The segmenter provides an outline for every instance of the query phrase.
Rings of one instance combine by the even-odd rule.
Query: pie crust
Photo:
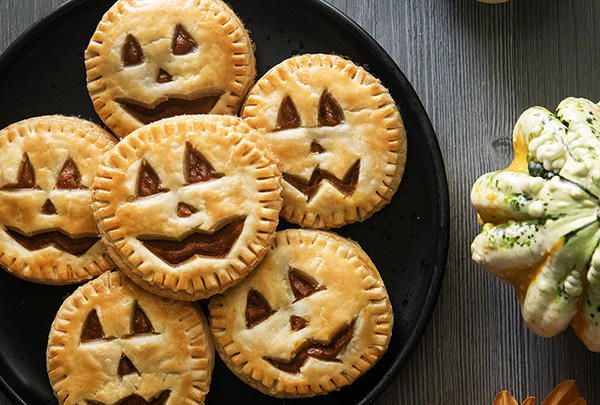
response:
[[[284,180],[282,216],[287,220],[305,227],[318,228],[334,228],[366,219],[389,202],[399,186],[405,167],[407,143],[402,117],[389,92],[379,81],[364,69],[345,59],[334,55],[310,54],[290,58],[272,69],[251,89],[242,109],[242,115],[252,127],[260,130],[278,158]]]
[[[75,283],[90,279],[113,267],[104,247],[100,240],[90,207],[91,197],[91,187],[96,169],[105,153],[114,146],[115,140],[111,135],[96,125],[81,119],[61,116],[44,116],[29,119],[13,124],[0,131],[0,246],[0,263],[5,270],[22,279],[45,284],[61,285]]]
[[[204,317],[193,304],[156,297],[139,288],[119,272],[108,272],[82,286],[66,299],[57,314],[50,332],[47,353],[47,368],[51,384],[60,404],[108,405],[119,404],[136,404],[171,405],[187,403],[204,404],[204,399],[208,392],[214,363],[214,350],[208,334],[208,328]]]
[[[298,398],[325,394],[352,383],[374,365],[387,350],[393,327],[393,312],[384,284],[375,266],[358,244],[329,232],[309,230],[286,230],[277,234],[271,250],[255,271],[242,282],[223,295],[213,297],[209,304],[211,329],[217,351],[229,368],[244,382],[268,395],[283,398]]]
[[[218,114],[236,114],[255,78],[256,72],[253,44],[241,21],[225,3],[219,0],[119,0],[104,16],[97,28],[85,53],[88,89],[97,113],[107,126],[121,138],[145,124],[175,115],[209,113]]]
[[[93,191],[93,209],[104,241],[113,260],[122,271],[140,286],[153,293],[171,298],[186,300],[202,299],[223,291],[239,281],[254,268],[268,250],[276,230],[281,204],[281,176],[274,161],[264,154],[253,140],[258,138],[253,129],[237,117],[220,115],[178,116],[160,121],[137,130],[124,139],[112,150],[98,170]]]

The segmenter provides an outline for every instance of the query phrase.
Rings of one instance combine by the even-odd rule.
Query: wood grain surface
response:
[[[423,339],[408,364],[377,404],[442,405],[491,404],[496,393],[505,387],[522,399],[528,394],[543,396],[561,380],[574,378],[590,404],[600,404],[600,354],[589,353],[570,330],[553,339],[542,339],[529,332],[520,317],[518,304],[512,290],[485,272],[470,260],[470,242],[479,230],[468,199],[471,184],[482,173],[504,167],[512,157],[510,138],[513,125],[521,112],[529,106],[538,105],[554,108],[562,98],[573,95],[600,100],[600,54],[597,43],[600,36],[600,2],[596,0],[516,0],[500,5],[489,5],[470,0],[329,0],[373,35],[393,57],[412,83],[424,104],[436,129],[447,167],[451,198],[451,241],[448,270],[437,309]],[[49,13],[65,0],[0,0],[0,51],[4,50],[18,35],[35,21]],[[0,405],[9,404],[0,394]]]

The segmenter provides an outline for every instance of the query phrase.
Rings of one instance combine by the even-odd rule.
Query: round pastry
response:
[[[331,228],[366,219],[389,202],[399,185],[403,174],[406,158],[406,136],[401,116],[387,89],[368,72],[349,61],[337,56],[320,54],[298,56],[284,61],[261,78],[250,92],[242,110],[242,115],[251,126],[262,131],[264,138],[278,158],[284,180],[283,187],[284,203],[281,215],[289,221],[311,228]]]
[[[384,284],[374,264],[356,243],[328,232],[308,230],[287,230],[277,234],[272,249],[253,273],[223,296],[213,297],[209,303],[211,328],[218,353],[230,369],[244,382],[268,395],[284,398],[308,397],[327,393],[352,383],[374,365],[386,351],[392,333],[393,313]]]
[[[219,0],[119,0],[104,16],[97,28],[85,53],[88,89],[97,113],[109,128],[121,138],[140,127],[163,118],[186,114],[236,114],[243,100],[254,80],[256,72],[253,45],[241,21],[227,5]]]
[[[106,157],[104,164],[100,166],[94,185],[93,208],[101,234],[115,263],[138,284],[153,293],[172,298],[190,300],[205,298],[222,291],[236,283],[254,268],[267,251],[274,236],[281,204],[280,174],[274,161],[264,154],[253,140],[257,138],[254,130],[236,116],[198,115],[169,118],[139,129],[120,142]]]
[[[47,368],[51,384],[60,404],[111,405],[115,404],[128,405],[148,404],[155,405],[172,405],[185,403],[204,404],[204,397],[208,394],[214,359],[214,353],[204,316],[197,311],[193,304],[156,297],[142,290],[118,272],[107,272],[100,277],[82,286],[66,299],[57,314],[51,328],[47,351]]]
[[[0,131],[0,242],[0,264],[12,274],[26,280],[39,283],[59,285],[75,283],[92,278],[111,268],[112,264],[100,240],[90,207],[91,197],[91,187],[96,169],[105,153],[115,145],[115,139],[101,128],[89,122],[76,118],[57,116],[44,116],[15,123]]]

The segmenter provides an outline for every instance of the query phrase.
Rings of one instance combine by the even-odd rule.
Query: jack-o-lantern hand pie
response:
[[[208,392],[214,363],[214,350],[208,334],[208,329],[205,318],[192,304],[158,297],[148,293],[138,287],[119,272],[108,272],[82,286],[66,299],[57,314],[50,332],[47,353],[47,368],[51,384],[60,404],[71,405],[159,405],[204,404],[204,398]]]
[[[0,265],[11,273],[25,280],[46,284],[63,285],[90,279],[113,267],[100,240],[90,207],[91,197],[91,187],[96,169],[104,154],[114,146],[115,139],[101,128],[89,122],[76,118],[57,116],[45,116],[30,119],[13,124],[0,131],[0,233]]]
[[[269,253],[253,273],[222,296],[214,296],[209,303],[211,328],[218,353],[231,370],[246,383],[266,394],[277,397],[299,398],[325,394],[352,383],[374,365],[386,351],[392,333],[393,311],[383,282],[373,263],[356,243],[328,232],[308,230],[289,230],[278,233]]]
[[[153,293],[182,300],[197,300],[221,292],[239,281],[254,268],[267,251],[275,234],[281,203],[281,175],[274,161],[255,143],[257,136],[254,130],[237,117],[220,115],[198,115],[169,118],[141,128],[124,139],[107,155],[104,163],[99,167],[94,185],[93,208],[101,234],[115,263],[136,283]]]
[[[366,219],[389,202],[399,185],[405,167],[407,143],[402,118],[388,90],[374,77],[362,68],[343,58],[331,55],[318,54],[298,56],[284,61],[261,78],[250,92],[243,107],[242,115],[251,126],[262,131],[264,138],[278,158],[284,180],[283,187],[284,203],[281,215],[290,222],[313,228],[332,228]]]
[[[88,89],[97,113],[107,126],[118,136],[123,137],[139,127],[164,118],[187,114],[236,114],[255,77],[256,71],[253,45],[242,23],[230,8],[220,0],[119,0],[104,16],[97,28],[85,53]]]

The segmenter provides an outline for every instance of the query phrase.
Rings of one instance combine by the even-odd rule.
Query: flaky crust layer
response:
[[[97,113],[107,126],[121,138],[145,124],[127,110],[124,102],[152,109],[169,99],[192,100],[207,96],[220,95],[215,105],[207,111],[214,114],[236,114],[256,75],[255,57],[252,42],[241,21],[225,3],[219,0],[119,0],[104,16],[92,38],[85,53],[88,89]],[[132,66],[124,64],[123,49],[130,35],[137,41],[141,55],[140,62]],[[192,50],[186,49],[185,54],[175,54],[172,45],[178,27],[182,27],[195,45]],[[158,79],[162,71],[170,77],[166,81]]]
[[[291,58],[271,69],[251,90],[242,109],[242,115],[252,127],[259,129],[279,160],[280,169],[284,175],[284,205],[281,215],[289,221],[311,228],[336,228],[353,222],[365,220],[388,203],[399,186],[405,168],[407,141],[402,118],[388,90],[374,77],[362,68],[347,60],[333,55],[309,54]],[[332,103],[340,108],[341,122],[327,125],[320,121],[322,101],[326,93]],[[292,176],[304,184],[312,183],[320,185],[308,194],[291,184],[288,178]],[[293,115],[297,119],[292,128],[282,129],[281,117]],[[354,187],[351,191],[337,186],[328,179],[336,178]],[[352,179],[352,169],[356,164],[360,168],[356,178]],[[290,113],[290,99],[297,114]]]
[[[163,405],[190,404],[204,404],[204,398],[208,392],[214,363],[214,350],[208,335],[206,320],[192,304],[156,297],[140,289],[119,272],[109,272],[82,286],[66,299],[57,314],[50,332],[47,353],[47,369],[54,392],[60,403],[65,405],[98,403],[110,405],[130,396],[137,395],[148,401],[162,393],[169,396]],[[104,336],[95,339],[82,341],[86,323],[93,310],[96,314]],[[153,332],[136,334],[132,325],[134,313],[142,310]],[[125,356],[132,366],[120,371]]]
[[[278,233],[271,250],[264,260],[251,275],[224,295],[213,297],[209,303],[211,328],[218,353],[231,370],[246,383],[268,395],[284,398],[298,398],[325,394],[352,383],[374,365],[386,351],[392,333],[393,311],[383,282],[373,263],[356,243],[328,232],[305,230],[288,230]],[[308,356],[297,372],[284,371],[267,360],[272,358],[288,361],[296,357],[307,342],[322,345],[332,344],[340,330],[351,327],[351,339],[338,353],[335,360],[327,361]],[[250,292],[260,294],[271,309],[265,319],[249,326],[246,314]],[[291,272],[314,282],[313,291],[299,298],[292,287]],[[304,326],[298,330],[293,330],[292,317],[301,317]]]
[[[281,176],[274,161],[269,158],[254,141],[257,137],[254,130],[237,117],[210,115],[177,117],[160,121],[136,131],[120,142],[107,156],[97,173],[93,189],[93,209],[101,234],[111,256],[119,268],[142,287],[156,294],[176,299],[193,300],[204,298],[223,291],[238,282],[254,268],[268,250],[276,230],[281,203]],[[221,230],[234,221],[244,222],[238,237],[233,238],[228,250],[219,255],[211,255],[202,251],[176,263],[167,258],[157,256],[144,240],[182,241],[198,233],[217,238]],[[190,150],[205,160],[218,175],[206,181],[191,182],[186,177]],[[160,192],[147,196],[138,195],[142,166],[152,167],[160,183]],[[179,213],[179,204],[185,204],[193,211],[183,218]]]
[[[91,195],[90,191],[95,171],[104,154],[114,146],[115,140],[110,134],[94,124],[82,119],[55,115],[32,118],[11,125],[0,131],[0,153],[2,157],[0,164],[0,265],[18,278],[38,283],[60,285],[76,283],[95,277],[113,266],[100,240],[86,251],[76,255],[67,252],[54,243],[44,243],[40,249],[30,250],[11,236],[9,231],[24,238],[51,232],[61,232],[65,237],[97,237],[98,231],[90,209]],[[59,178],[68,160],[74,162],[80,177],[81,185],[74,189],[61,188]],[[21,176],[27,176],[24,172],[32,176],[28,184],[19,185]],[[50,203],[54,212],[50,213],[44,210]]]

